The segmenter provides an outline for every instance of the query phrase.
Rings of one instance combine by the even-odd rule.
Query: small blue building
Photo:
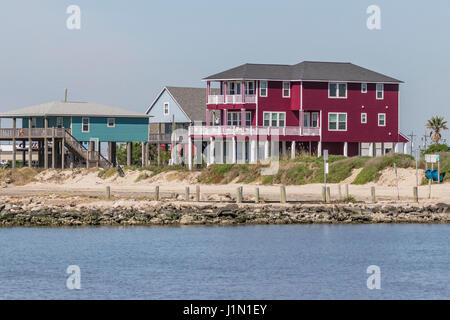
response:
[[[63,168],[68,161],[76,165],[109,167],[116,164],[116,143],[127,143],[127,162],[131,165],[132,142],[141,142],[143,150],[143,164],[147,163],[149,128],[149,115],[137,113],[132,111],[100,104],[87,102],[56,101],[15,110],[0,114],[0,118],[12,118],[12,128],[6,129],[0,129],[0,140],[13,140],[13,168],[16,164],[16,141],[22,142],[25,163],[25,152],[28,152],[28,165],[31,166],[32,162],[33,145],[38,145],[39,165],[44,167]],[[101,142],[108,142],[108,158],[104,157],[101,152]],[[18,127],[17,119],[21,120],[22,125]]]

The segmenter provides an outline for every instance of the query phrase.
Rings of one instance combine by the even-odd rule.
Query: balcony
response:
[[[249,104],[256,103],[256,95],[243,95],[240,94],[236,95],[208,95],[208,99],[207,103],[210,104],[216,104],[214,105],[223,104]]]
[[[265,136],[275,135],[282,136],[320,136],[320,127],[302,127],[271,127],[257,126],[259,127],[251,126],[242,127],[240,126],[189,126],[189,135],[192,136],[239,136],[239,135],[246,136],[260,135]]]

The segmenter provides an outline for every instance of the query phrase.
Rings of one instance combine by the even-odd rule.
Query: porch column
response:
[[[398,143],[394,142],[393,145],[393,149],[394,153],[398,153],[399,149],[398,151]]]
[[[270,155],[269,154],[269,140],[265,140],[264,143],[264,159],[266,160],[268,159]]]
[[[141,166],[144,167],[145,167],[145,151],[146,147],[145,144],[146,144],[145,142],[141,142]]]
[[[55,169],[56,167],[56,159],[57,149],[55,141],[55,128],[52,128],[52,168]]]
[[[127,166],[131,166],[132,164],[132,142],[127,142]]]
[[[206,109],[206,126],[209,126],[210,124],[210,110],[208,109]]]
[[[232,162],[234,165],[237,161],[237,153],[236,146],[237,148],[236,142],[236,138],[234,135],[232,138]]]
[[[215,141],[213,137],[210,137],[210,164],[215,164]]]
[[[16,137],[16,118],[13,118],[13,141],[12,139],[13,147],[13,153],[12,164],[12,168],[16,168]]]
[[[206,99],[207,103],[209,103],[208,98],[210,94],[210,81],[207,81],[206,94]]]
[[[31,118],[32,117],[28,118],[28,144],[29,142],[28,151],[28,167],[32,167],[32,143],[31,132],[32,122]]]
[[[286,141],[282,141],[282,156],[285,157],[286,157],[287,154]]]
[[[64,150],[65,145],[65,141],[64,136],[61,140],[61,169],[64,169],[65,167],[65,148]]]
[[[358,156],[362,156],[362,143],[360,142],[358,142]]]
[[[322,143],[320,140],[318,143],[317,152],[317,156],[320,157],[322,156]]]
[[[403,143],[403,154],[407,154],[407,143]]]
[[[291,143],[291,159],[294,159],[295,158],[296,150],[296,143],[297,142],[293,141]]]
[[[374,155],[374,143],[370,142],[369,144],[369,148],[368,152],[370,157],[373,157]]]
[[[256,158],[257,160],[256,154],[257,156],[257,142],[256,137],[252,137],[250,141],[250,161],[251,163],[255,163],[257,162]]]
[[[117,161],[116,154],[117,144],[116,142],[112,142],[112,162],[115,167],[117,165]]]
[[[227,119],[228,111],[227,109],[223,109],[223,113],[222,111],[223,118],[221,122],[222,122],[222,125],[226,126],[227,124]]]
[[[245,119],[245,110],[243,107],[241,110],[241,126],[244,127],[245,127],[246,122]]]
[[[385,153],[385,145],[383,141],[381,144],[381,155],[383,155],[384,157]]]
[[[188,166],[189,170],[192,170],[193,168],[193,163],[192,154],[193,144],[192,137],[188,137],[188,153],[187,151],[188,157]]]
[[[348,157],[348,142],[344,142],[343,151],[343,155],[346,157]]]
[[[48,119],[49,118],[45,117],[44,122],[44,168],[47,169],[49,168],[48,159],[48,142],[47,135],[48,123]]]

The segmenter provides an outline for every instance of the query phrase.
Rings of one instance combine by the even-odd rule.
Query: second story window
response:
[[[236,81],[231,81],[227,83],[227,94],[230,95],[240,95],[241,93],[241,83]]]
[[[329,131],[346,131],[347,129],[347,114],[345,113],[329,113],[328,116],[329,121],[328,122],[328,126]]]
[[[384,113],[379,113],[378,116],[378,126],[386,126],[386,114]]]
[[[164,115],[169,115],[169,102],[165,102],[164,105],[164,111],[163,109]]]
[[[255,93],[255,85],[254,81],[246,81],[245,84],[245,95],[254,95]]]
[[[282,84],[282,94],[283,98],[289,98],[290,96],[290,82],[286,81],[285,80]]]
[[[361,83],[361,92],[363,93],[367,93],[367,83]]]
[[[37,124],[37,118],[32,118],[31,125],[32,128],[36,128]]]
[[[284,127],[285,125],[285,112],[264,112],[264,126],[279,127]]]
[[[362,124],[366,124],[367,122],[367,113],[361,113],[361,122]]]
[[[260,81],[260,96],[263,97],[267,97],[268,95],[268,82],[266,81]]]
[[[230,126],[241,126],[242,124],[242,112],[240,111],[231,111],[227,113],[227,125]],[[251,112],[247,111],[245,113],[245,126],[251,126]]]
[[[345,83],[329,83],[329,88],[328,93],[329,91],[328,97],[331,98],[347,98],[347,84]]]
[[[62,128],[63,126],[63,117],[57,117],[56,120],[56,127],[58,128]]]
[[[89,132],[89,118],[87,117],[82,117],[82,132]]]
[[[376,98],[377,100],[381,100],[384,99],[384,85],[382,84],[377,84],[376,87]]]
[[[110,127],[111,128],[115,127],[115,118],[107,118],[107,127]]]

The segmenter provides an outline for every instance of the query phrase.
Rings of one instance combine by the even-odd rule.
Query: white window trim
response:
[[[367,113],[361,113],[361,123],[363,124],[367,124]],[[363,115],[364,117],[365,120],[363,122]]]
[[[81,127],[82,132],[88,133],[89,131],[90,133],[90,118],[88,117],[82,117],[82,129]],[[88,125],[88,130],[84,130],[84,119],[87,119],[88,120],[87,127]]]
[[[343,132],[347,131],[348,127],[348,117],[347,113],[339,112],[329,112],[328,115],[328,131],[338,131]],[[341,114],[345,114],[346,116],[346,129],[339,129],[339,115]],[[330,115],[333,115],[331,114],[335,114],[337,115],[336,122],[336,129],[330,129]]]
[[[385,127],[386,125],[387,120],[386,119],[386,113],[378,113],[378,126],[381,127]],[[384,116],[384,124],[382,125],[380,125],[380,116],[384,115],[382,116]]]
[[[260,81],[259,93],[260,97],[267,97],[268,95],[268,81]],[[261,93],[263,88],[262,87],[262,83],[265,83],[266,85],[265,89],[266,93],[265,95],[261,95],[263,94]]]
[[[346,82],[329,82],[328,85],[328,98],[333,99],[347,99],[348,91],[348,83]],[[339,94],[339,84],[345,84],[346,86],[345,93],[345,97],[340,97]],[[337,95],[335,97],[330,95],[330,85],[332,84],[336,84],[337,86],[337,92],[336,90]]]
[[[115,126],[115,118],[111,117],[107,118],[107,127],[110,128],[114,128]],[[111,127],[109,124],[109,120],[112,119],[113,119],[113,124]]]
[[[255,81],[245,81],[244,86],[245,84],[244,93],[245,95],[250,96],[255,95],[256,91]],[[247,92],[249,88],[249,83],[252,83],[253,85],[253,94],[247,93]]]
[[[291,85],[290,81],[283,81],[282,84],[282,97],[285,98],[290,98],[290,95]],[[288,84],[288,94],[286,97],[284,94],[285,89],[284,86],[286,84]]]
[[[236,126],[236,125],[228,124],[228,120],[229,115],[231,117],[232,114],[239,114],[241,118],[238,125],[240,127],[242,123],[242,111],[228,111],[227,114],[227,118],[226,120],[227,126]],[[250,125],[248,126],[251,126],[251,120],[252,122],[251,115],[251,111],[245,111],[244,114],[244,118],[248,113],[250,116]],[[246,118],[245,117],[245,122],[246,122]]]
[[[281,128],[286,127],[286,112],[272,111],[264,111],[263,114],[263,127],[264,125],[264,119],[265,114],[269,114],[269,126],[267,127],[279,127]],[[277,126],[272,126],[272,114],[275,114],[273,113],[280,114],[284,114],[284,126],[280,127],[279,124],[279,116],[277,116]]]
[[[366,83],[361,83],[361,93],[365,93],[363,94],[367,93],[368,89],[368,84]],[[364,89],[365,86],[365,91]]]
[[[376,99],[379,100],[383,100],[384,98],[384,84],[377,83],[376,86]],[[379,92],[377,87],[379,86],[377,85],[381,85],[382,86],[381,90],[382,96],[380,99],[378,96],[378,92]]]
[[[169,102],[165,102],[163,106],[163,112],[164,116],[166,116],[170,114],[170,104]],[[166,105],[167,107],[167,114],[166,111]]]

